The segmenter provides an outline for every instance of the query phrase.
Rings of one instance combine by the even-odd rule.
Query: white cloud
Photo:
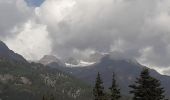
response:
[[[9,47],[13,49],[17,52],[21,54],[26,58],[29,60],[36,60],[41,58],[45,54],[49,54],[51,51],[51,43],[49,39],[48,41],[48,32],[45,25],[37,24],[31,21],[27,21],[21,28],[15,30],[18,34],[14,37],[13,38],[9,38],[5,41]]]
[[[35,12],[37,16],[42,22],[44,22],[49,25],[55,25],[59,22],[63,20],[69,13],[69,11],[70,13],[73,6],[74,6],[76,2],[73,0],[47,0],[40,6],[42,7],[37,7],[35,10]]]
[[[170,66],[169,60],[170,58],[170,14],[170,1],[166,0],[45,0],[41,6],[34,9],[26,6],[23,0],[16,0],[19,2],[17,3],[12,0],[7,1],[5,0],[0,0],[0,8],[6,9],[4,10],[0,9],[0,12],[6,12],[0,14],[0,21],[4,24],[0,24],[0,30],[2,30],[3,36],[1,33],[0,37],[4,40],[4,36],[10,36],[5,33],[15,34],[15,37],[8,37],[8,40],[6,40],[9,46],[16,51],[22,54],[29,59],[36,59],[45,54],[51,53],[62,57],[69,56],[73,54],[78,55],[85,55],[95,51],[104,52],[108,52],[113,51],[120,54],[130,58],[134,58],[139,60],[143,64],[151,66],[157,66],[154,68],[165,68]]]
[[[22,55],[27,59],[30,60],[36,60],[40,59],[43,55],[48,54],[51,52],[51,43],[49,39],[48,40],[48,35],[47,26],[42,24],[34,19],[36,18],[34,11],[36,9],[27,6],[25,0],[0,0],[0,22],[1,20],[0,27],[0,39],[4,41],[9,47],[9,48]]]
[[[75,50],[82,51],[82,52],[89,49],[96,50],[101,52],[120,51],[126,56],[133,58],[139,59],[143,64],[149,64],[151,65],[165,67],[170,65],[168,59],[170,59],[170,56],[168,56],[167,46],[170,43],[169,38],[170,38],[169,31],[169,18],[170,20],[169,11],[169,1],[151,0],[104,0],[106,1],[98,0],[70,0],[72,1],[64,0],[46,0],[42,6],[38,8],[39,19],[41,19],[45,25],[46,23],[52,40],[53,48],[53,53],[62,56],[66,56],[70,54],[74,53]],[[153,51],[146,51],[146,47],[151,47]],[[142,58],[146,61],[141,61]],[[162,59],[164,56],[164,60]]]
[[[26,2],[25,4],[24,0],[0,0],[0,23],[1,21],[0,26],[0,39],[2,39],[3,41],[4,37],[11,35],[13,35],[16,33],[10,33],[9,30],[13,29],[13,27],[19,26],[24,22],[29,19],[32,14],[31,13],[32,9],[27,7]]]

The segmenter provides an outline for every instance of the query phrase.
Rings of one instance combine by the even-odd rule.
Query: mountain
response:
[[[0,100],[42,100],[43,95],[48,95],[49,97],[52,93],[54,95],[56,99],[61,100],[91,100],[92,97],[91,92],[91,88],[90,86],[71,76],[56,69],[55,69],[48,67],[42,66],[44,65],[34,63],[28,64],[12,63],[5,60],[1,60],[0,63]]]
[[[69,57],[65,59],[65,63],[68,64],[73,65],[77,65],[81,62],[80,61],[73,57]]]
[[[145,66],[143,66],[136,61],[135,60],[127,59],[116,59],[110,55],[104,55],[99,62],[89,66],[83,67],[74,67],[68,68],[70,67],[62,68],[59,67],[59,69],[76,77],[92,85],[94,85],[95,77],[96,79],[97,72],[100,72],[105,86],[108,87],[111,85],[112,75],[113,71],[116,75],[116,78],[121,89],[121,91],[124,95],[128,95],[129,93],[129,89],[131,88],[127,87],[134,82],[136,78],[136,76],[137,78],[144,67],[145,69]],[[150,69],[151,73],[151,75],[161,80],[162,84],[166,91],[167,96],[170,96],[167,94],[170,94],[170,89],[169,85],[170,81],[170,76],[167,76],[159,74],[159,73],[152,69]]]
[[[89,57],[89,59],[79,60],[73,58],[67,61],[63,61],[59,59],[54,56],[47,55],[42,58],[38,63],[29,63],[19,54],[15,53],[11,50],[2,42],[0,42],[0,100],[41,100],[44,94],[48,96],[52,94],[54,95],[56,99],[61,100],[92,100],[92,87],[96,78],[96,74],[100,71],[105,86],[108,87],[111,85],[112,75],[113,71],[116,75],[116,79],[121,89],[121,92],[125,98],[122,100],[127,100],[127,97],[129,97],[129,89],[128,85],[132,84],[139,75],[141,71],[146,66],[143,66],[134,60],[128,59],[118,58],[108,54],[94,54]],[[150,69],[151,75],[161,80],[162,84],[166,91],[166,95],[170,94],[170,89],[169,85],[170,81],[170,76],[161,75],[154,70]]]
[[[44,64],[42,65],[55,64],[57,66],[65,66],[65,63],[61,61],[61,60],[54,56],[50,55],[46,55],[41,59],[40,58],[39,63]]]
[[[71,57],[66,58],[63,60],[59,60],[61,59],[54,57],[56,56],[49,55],[45,55],[43,58],[38,61],[38,63],[45,65],[47,65],[51,67],[52,68],[67,67],[85,67],[93,64],[96,62],[91,62],[75,59],[77,58]]]
[[[92,90],[91,86],[86,84],[78,79],[74,77],[55,68],[48,67],[38,63],[29,63],[20,55],[16,53],[15,53],[11,50],[2,42],[0,42],[0,100],[41,100],[44,95],[48,97],[52,95],[58,100],[91,100],[92,98]],[[45,64],[49,64],[45,62],[47,58],[50,62],[54,62],[58,63],[58,59],[57,59],[53,56],[45,56],[44,59],[40,60]]]
[[[95,63],[96,62],[91,62],[80,60],[78,60],[72,57],[68,57],[70,58],[66,59],[65,63],[66,67],[86,67]],[[50,66],[51,66],[51,65],[50,64]]]
[[[6,44],[1,41],[0,42],[0,58],[3,59],[8,59],[10,61],[15,62],[19,62],[26,63],[27,62],[25,58],[18,54],[9,49],[6,45]]]
[[[107,54],[103,54],[99,52],[96,52],[92,54],[87,58],[88,63],[89,62],[98,62],[102,59],[101,58],[105,56]]]

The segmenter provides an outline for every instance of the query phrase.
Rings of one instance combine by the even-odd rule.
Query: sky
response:
[[[50,54],[62,58],[72,56],[86,56],[92,53],[97,52],[106,53],[110,52],[114,54],[119,55],[131,59],[135,59],[142,64],[146,65],[152,68],[156,69],[164,74],[170,75],[170,0],[0,0],[0,39],[6,43],[11,49],[18,53],[23,55],[26,59],[31,60],[36,60],[40,59],[44,55]]]
[[[36,7],[41,5],[44,1],[45,0],[25,0],[29,7],[30,6]]]

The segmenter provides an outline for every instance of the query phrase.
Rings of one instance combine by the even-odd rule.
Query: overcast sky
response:
[[[22,54],[26,58],[30,60],[35,60],[40,59],[43,55],[48,54],[55,55],[59,57],[63,57],[72,56],[76,54],[83,55],[87,55],[95,51],[104,53],[111,52],[122,55],[128,58],[137,59],[141,63],[152,67],[159,70],[170,69],[170,0],[25,0],[0,0],[0,39],[4,41],[8,46],[16,52]],[[166,74],[170,73],[166,71]]]

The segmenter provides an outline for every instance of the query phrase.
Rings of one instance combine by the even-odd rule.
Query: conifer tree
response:
[[[47,95],[43,95],[43,96],[42,100],[48,100],[47,97]]]
[[[43,95],[43,96],[42,100],[55,100],[55,98],[53,94],[48,95],[50,94],[46,95]]]
[[[166,100],[164,94],[165,91],[164,90],[161,86],[161,85],[160,81],[155,78],[151,76],[150,77],[149,69],[145,68],[141,73],[139,79],[138,77],[135,83],[135,84],[128,86],[133,89],[129,92],[134,95],[133,98],[133,100]]]
[[[118,87],[116,83],[115,76],[115,74],[113,72],[112,85],[109,89],[110,90],[109,99],[110,100],[119,100],[121,97],[120,93],[120,89],[118,89]]]
[[[49,100],[55,100],[55,98],[53,94],[52,93]]]
[[[46,100],[45,96],[43,96],[42,100]]]
[[[94,100],[106,100],[106,95],[104,91],[104,88],[103,83],[100,76],[100,73],[98,73],[97,76],[94,89],[93,90]]]

